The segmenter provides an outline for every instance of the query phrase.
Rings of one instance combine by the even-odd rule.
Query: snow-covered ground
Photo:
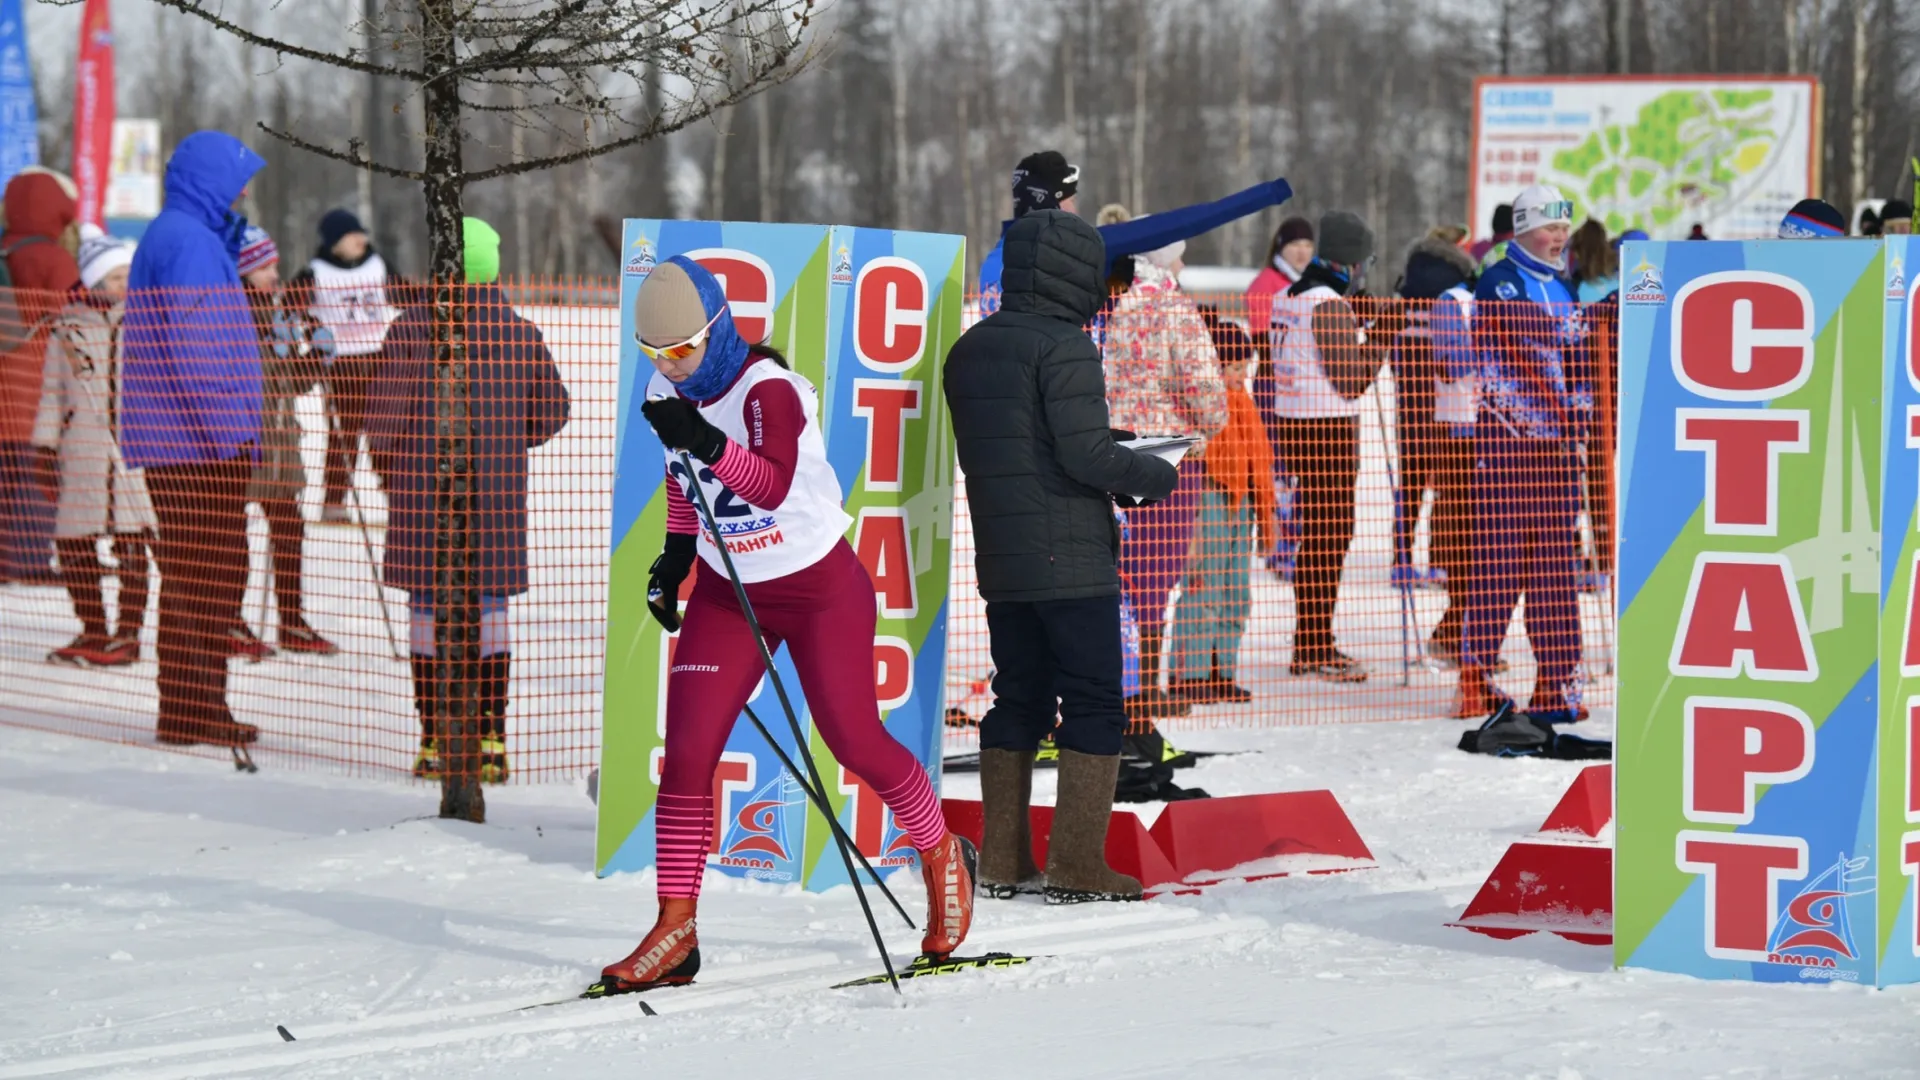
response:
[[[1912,1077],[1918,1072],[1920,993],[1835,986],[1754,987],[1610,969],[1609,950],[1539,936],[1501,943],[1449,927],[1507,844],[1537,827],[1577,770],[1575,764],[1478,758],[1453,751],[1454,722],[1196,732],[1195,748],[1246,750],[1180,774],[1217,794],[1330,787],[1380,861],[1361,873],[1222,886],[1200,896],[1071,909],[982,900],[973,944],[1053,955],[1024,969],[912,982],[898,1000],[886,987],[831,992],[826,985],[878,969],[851,891],[817,896],[711,878],[701,918],[706,965],[696,987],[650,995],[658,1016],[644,1016],[632,997],[516,1013],[513,1007],[572,994],[633,944],[651,919],[651,876],[592,878],[593,809],[579,785],[520,786],[489,793],[489,825],[438,822],[429,787],[270,769],[247,777],[220,763],[0,728],[0,1077],[736,1076],[1409,1077]],[[911,954],[916,936],[884,923],[895,955]],[[896,876],[904,901],[919,906],[919,884]],[[953,776],[948,794],[971,795],[971,777]]]

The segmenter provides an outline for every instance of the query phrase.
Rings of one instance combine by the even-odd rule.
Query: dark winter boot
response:
[[[945,961],[966,938],[972,920],[978,867],[978,854],[970,841],[949,832],[936,848],[920,852],[928,901],[926,928],[921,945],[922,955],[938,961]]]
[[[980,753],[983,828],[979,867],[979,884],[989,896],[1004,900],[1020,894],[1040,894],[1047,883],[1033,860],[1029,814],[1034,758],[1032,753],[1002,749],[983,749]]]
[[[1254,700],[1253,693],[1236,682],[1230,677],[1223,673],[1217,653],[1211,671],[1214,690],[1214,699],[1215,703],[1234,704],[1246,704]]]
[[[700,967],[696,925],[697,900],[693,898],[668,898],[662,897],[656,923],[640,944],[624,959],[603,969],[601,980],[588,990],[588,997],[691,984]]]
[[[1548,723],[1572,723],[1587,720],[1590,712],[1578,701],[1569,701],[1561,686],[1551,684],[1537,677],[1526,711],[1535,719]]]
[[[421,738],[412,773],[415,777],[430,780],[441,779],[442,765],[437,745],[434,700],[435,659],[414,654],[410,659],[414,703],[421,727]]]
[[[1477,664],[1468,662],[1462,665],[1459,674],[1459,681],[1455,704],[1454,717],[1459,719],[1480,720],[1491,714],[1503,697],[1487,678],[1484,669]]]
[[[1058,768],[1058,792],[1049,845],[1046,896],[1048,904],[1137,900],[1142,898],[1141,882],[1107,867],[1104,850],[1120,763],[1120,755],[1089,755],[1062,748]]]
[[[501,653],[482,658],[478,665],[481,748],[481,779],[483,783],[504,783],[508,777],[509,769],[503,721],[509,704],[508,691],[510,679],[511,653]]]

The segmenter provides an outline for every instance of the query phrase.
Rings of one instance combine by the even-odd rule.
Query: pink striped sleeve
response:
[[[776,509],[787,497],[797,465],[799,438],[805,426],[805,415],[796,389],[784,379],[766,379],[753,387],[743,404],[743,419],[749,435],[749,445],[743,446],[730,440],[719,462],[713,466],[714,475],[736,495],[759,508]]]
[[[696,535],[699,531],[699,521],[697,513],[680,483],[669,468],[666,483],[668,503],[667,523],[666,528],[669,533]]]

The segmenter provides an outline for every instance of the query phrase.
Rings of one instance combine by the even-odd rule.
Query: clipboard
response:
[[[1147,454],[1159,458],[1177,466],[1197,441],[1191,437],[1142,437],[1129,440],[1120,440],[1117,444],[1139,453]]]

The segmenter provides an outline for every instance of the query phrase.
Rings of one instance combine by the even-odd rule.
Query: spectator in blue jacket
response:
[[[161,571],[157,641],[159,706],[156,735],[161,743],[238,746],[258,739],[258,727],[233,720],[227,701],[228,622],[243,600],[247,570],[245,495],[258,450],[262,408],[262,356],[235,262],[246,223],[235,209],[264,160],[231,135],[201,130],[182,140],[165,168],[165,209],[149,226],[132,262],[123,332],[123,455],[129,468],[144,469],[160,531],[154,555]]]
[[[1116,260],[1161,249],[1175,242],[1190,239],[1232,221],[1284,203],[1293,193],[1285,179],[1276,178],[1213,202],[1189,206],[1103,226],[1098,229],[1106,250],[1103,277],[1107,276]],[[980,313],[982,317],[998,309],[1004,236],[1015,220],[1033,211],[1054,209],[1077,213],[1078,166],[1069,163],[1059,151],[1041,151],[1024,157],[1012,174],[1014,218],[1003,222],[1001,237],[983,259],[980,268]]]
[[[1471,331],[1480,393],[1470,498],[1474,522],[1468,608],[1461,652],[1459,716],[1484,717],[1497,697],[1486,676],[1497,659],[1513,607],[1523,595],[1526,635],[1538,667],[1527,712],[1553,723],[1584,716],[1572,687],[1580,649],[1575,581],[1578,492],[1573,447],[1581,436],[1576,386],[1587,381],[1584,326],[1578,304],[1564,277],[1573,206],[1555,187],[1534,184],[1514,200],[1514,237],[1503,258],[1483,274],[1475,291]]]

